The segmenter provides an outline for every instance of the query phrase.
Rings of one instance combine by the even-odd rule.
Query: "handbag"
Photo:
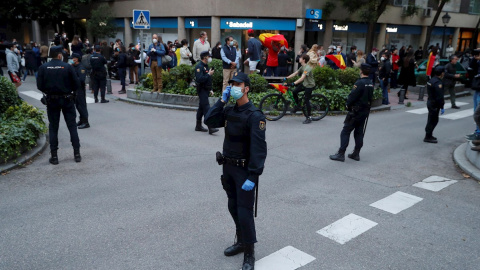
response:
[[[480,74],[478,75],[476,75],[473,79],[471,87],[473,90],[480,91]]]
[[[164,65],[168,64],[172,61],[172,57],[169,56],[169,55],[165,55],[161,57],[162,65]]]

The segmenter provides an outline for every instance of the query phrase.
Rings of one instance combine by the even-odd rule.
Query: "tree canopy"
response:
[[[87,26],[88,24],[88,30],[93,36],[97,38],[110,37],[115,37],[116,33],[116,28],[114,20],[113,13],[108,4],[101,4],[96,10],[92,10],[91,17],[88,21]]]
[[[43,1],[35,0],[18,0],[14,1],[0,1],[0,16],[1,20],[9,22],[14,21],[27,21],[31,20],[54,21],[67,17],[70,17],[70,14],[76,12],[81,5],[89,4],[92,0],[41,0]]]

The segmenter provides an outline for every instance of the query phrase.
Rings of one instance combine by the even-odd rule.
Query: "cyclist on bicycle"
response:
[[[298,105],[299,104],[298,93],[305,90],[304,96],[305,100],[306,113],[305,111],[306,120],[302,124],[308,124],[312,122],[311,115],[311,107],[310,100],[314,89],[316,85],[313,76],[313,72],[314,67],[309,64],[310,57],[305,54],[300,57],[299,62],[301,66],[298,70],[290,75],[284,79],[284,81],[295,76],[299,75],[301,76],[298,80],[288,85],[296,88],[292,92],[296,104],[292,110],[292,114],[301,109]]]

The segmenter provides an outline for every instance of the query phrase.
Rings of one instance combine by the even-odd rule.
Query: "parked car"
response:
[[[464,84],[469,85],[470,83],[469,75],[465,67],[459,62],[457,62],[456,66],[457,74],[461,74],[459,81]],[[427,65],[428,60],[423,60],[418,64],[418,68],[416,69],[415,70],[415,75],[418,82],[418,77],[422,75],[426,77],[426,73]],[[444,66],[448,64],[450,60],[446,59],[440,59],[440,65]]]

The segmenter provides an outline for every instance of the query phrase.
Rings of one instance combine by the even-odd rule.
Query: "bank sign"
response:
[[[296,19],[269,19],[247,18],[221,18],[221,29],[233,29],[244,30],[248,29],[261,30],[280,30],[295,31],[296,23]]]
[[[320,9],[306,9],[306,19],[321,19],[322,17],[322,10]]]

